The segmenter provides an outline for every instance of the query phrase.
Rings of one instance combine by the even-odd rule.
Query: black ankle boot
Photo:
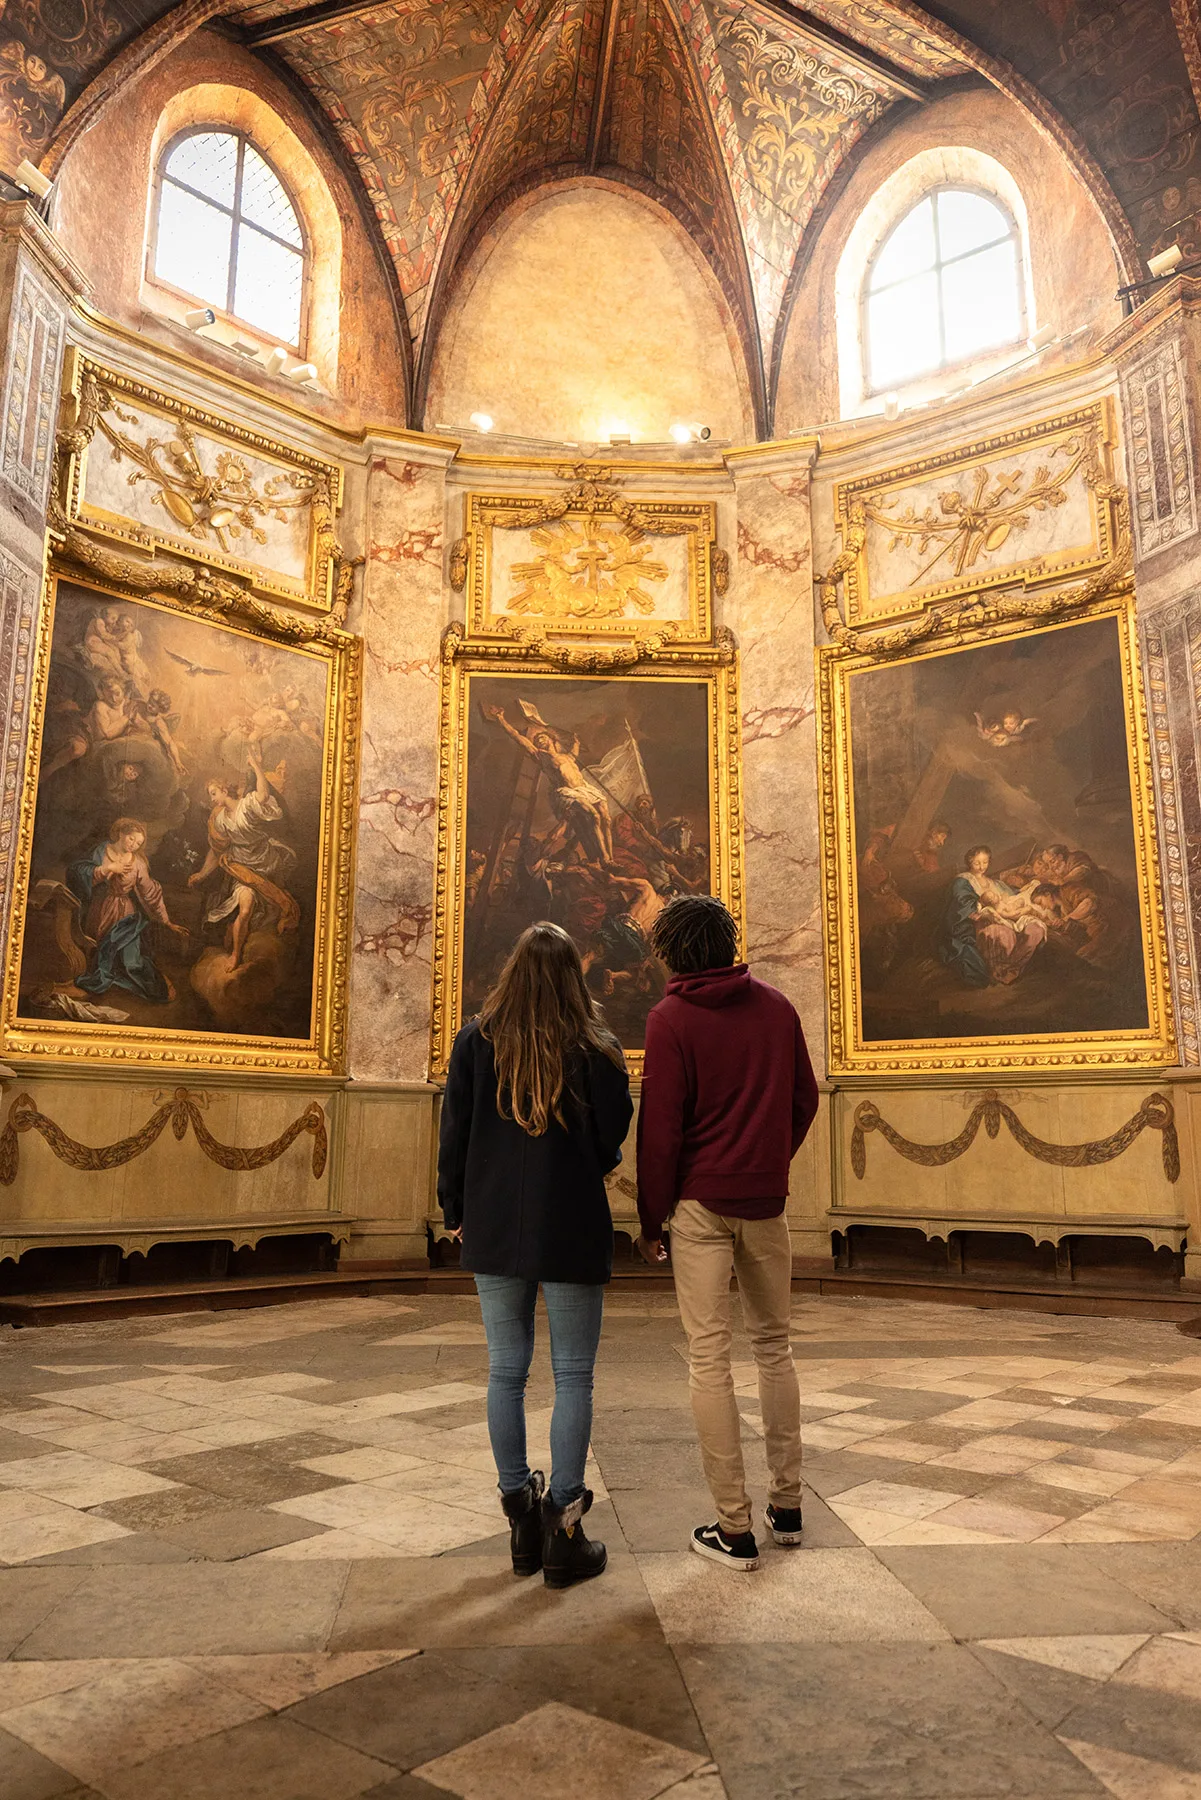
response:
[[[564,1508],[556,1508],[548,1495],[541,1503],[542,1531],[542,1565],[545,1584],[553,1588],[565,1588],[577,1582],[597,1576],[605,1570],[608,1555],[603,1543],[588,1541],[580,1521],[591,1506],[593,1498],[591,1491],[586,1490],[581,1496]]]
[[[510,1538],[513,1573],[523,1577],[537,1574],[542,1566],[542,1546],[543,1534],[540,1505],[545,1486],[544,1474],[534,1470],[524,1487],[513,1494],[501,1494],[502,1507],[511,1525]]]

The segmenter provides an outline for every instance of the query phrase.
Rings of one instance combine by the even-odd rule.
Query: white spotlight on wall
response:
[[[48,177],[26,158],[17,167],[15,177],[17,184],[40,200],[45,199],[54,184]]]
[[[315,365],[308,363],[301,363],[286,372],[286,379],[300,384],[307,385],[315,383],[318,376],[318,371]]]
[[[1169,275],[1185,261],[1185,255],[1177,243],[1170,243],[1166,250],[1160,250],[1160,255],[1147,257],[1147,266],[1158,282],[1163,280],[1164,275]]]
[[[692,430],[690,426],[680,423],[675,423],[670,428],[670,436],[678,445],[683,445],[692,441]]]
[[[888,392],[883,395],[883,412],[885,419],[892,421],[898,417],[900,409],[899,396],[894,392]]]
[[[200,307],[185,311],[184,320],[188,327],[193,330],[199,330],[215,323],[215,313],[213,309],[208,307]]]
[[[1039,351],[1056,341],[1058,334],[1057,327],[1051,324],[1046,324],[1028,338],[1027,342],[1030,351]]]
[[[265,368],[270,375],[277,376],[281,374],[288,359],[288,353],[283,347],[277,346],[265,355]]]
[[[476,429],[482,433],[490,432],[493,428],[494,422],[492,416],[484,412],[473,412],[469,417],[469,421]]]

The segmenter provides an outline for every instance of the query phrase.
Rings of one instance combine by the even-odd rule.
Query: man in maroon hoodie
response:
[[[778,1544],[801,1542],[801,1442],[799,1390],[790,1342],[791,1246],[784,1214],[790,1164],[817,1112],[817,1087],[798,1015],[782,993],[754,979],[737,956],[737,926],[725,906],[714,897],[684,896],[671,901],[657,917],[652,947],[671,973],[665,997],[649,1013],[638,1133],[639,1251],[652,1263],[665,1260],[661,1232],[670,1215],[670,1246],[678,1303],[689,1343],[691,1396],[705,1471],[719,1517],[692,1532],[692,1549],[739,1571],[759,1567],[740,1441],[740,1419],[731,1370],[730,1273],[736,1276],[746,1333],[755,1356],[770,1482],[766,1522]]]

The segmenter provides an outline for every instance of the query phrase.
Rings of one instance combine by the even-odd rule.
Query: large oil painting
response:
[[[338,783],[354,773],[343,735],[342,657],[336,644],[300,647],[193,616],[165,603],[57,580],[41,656],[40,749],[28,775],[23,855],[13,923],[18,953],[6,990],[6,1044],[14,1053],[34,1046],[68,1053],[279,1063],[280,1068],[334,1066],[338,998],[330,990],[331,949],[340,925],[330,914],[331,887],[345,853],[329,830]]]
[[[443,1068],[457,1025],[477,1012],[521,929],[537,919],[551,919],[570,931],[580,950],[588,982],[624,1048],[636,1058],[643,1049],[647,1012],[663,994],[665,977],[649,946],[654,920],[673,894],[714,891],[738,906],[736,802],[728,759],[728,723],[734,698],[734,671],[708,666],[683,675],[640,670],[612,676],[562,675],[537,668],[495,670],[483,657],[472,666],[460,662],[450,675],[453,719],[442,793],[446,830],[439,886],[439,970],[435,997],[434,1068]]]
[[[1145,774],[1129,608],[1124,605],[1056,628],[1009,630],[966,646],[883,664],[828,656],[823,668],[834,745],[829,806],[838,812],[838,909],[829,916],[833,1047],[841,1066],[964,1066],[1058,1060],[1058,1052],[1099,1060],[1115,1053],[1162,1060],[1170,1054],[1151,813]]]

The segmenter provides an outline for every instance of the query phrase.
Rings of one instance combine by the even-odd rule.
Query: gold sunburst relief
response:
[[[703,644],[712,640],[712,595],[722,570],[715,540],[716,510],[711,502],[632,500],[598,479],[578,480],[558,494],[469,494],[466,498],[466,531],[458,546],[458,585],[467,585],[467,627],[475,639],[505,639],[534,621],[557,635],[634,638],[665,632],[680,643]]]

